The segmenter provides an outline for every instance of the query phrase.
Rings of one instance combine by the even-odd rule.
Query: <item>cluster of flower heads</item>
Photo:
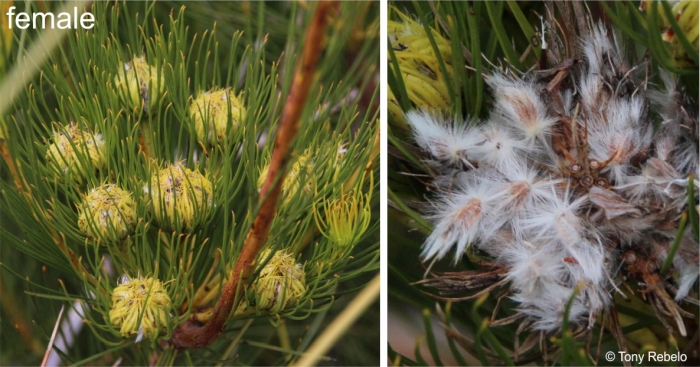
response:
[[[647,284],[652,304],[660,315],[670,315],[677,321],[680,332],[685,333],[680,316],[683,312],[668,296],[663,288],[651,284],[666,256],[676,234],[680,217],[685,210],[696,210],[688,205],[689,174],[698,175],[698,139],[697,106],[687,101],[673,77],[663,74],[664,86],[654,86],[646,82],[643,68],[631,67],[624,59],[615,40],[602,25],[597,25],[580,41],[581,59],[565,61],[558,68],[517,77],[506,72],[495,72],[486,79],[494,95],[493,111],[483,124],[445,121],[429,111],[411,111],[406,116],[418,145],[431,156],[427,161],[437,174],[434,183],[437,193],[429,210],[434,229],[424,243],[422,257],[427,260],[444,258],[453,248],[456,263],[468,248],[475,248],[489,255],[506,270],[505,280],[510,281],[512,298],[518,302],[520,312],[528,317],[534,330],[554,331],[560,327],[568,302],[578,288],[568,319],[577,324],[593,323],[596,317],[611,301],[611,292],[617,288],[617,271],[622,268],[626,275]],[[673,263],[678,277],[675,300],[685,299],[698,277],[698,243],[688,228]],[[689,184],[699,186],[696,179]]]
[[[151,202],[151,211],[162,227],[187,232],[197,227],[210,211],[213,206],[212,184],[207,177],[198,172],[188,169],[180,162],[156,170],[148,183],[143,185],[143,189],[147,197],[143,199]],[[118,243],[133,233],[137,220],[136,204],[130,192],[110,183],[105,183],[89,190],[77,206],[78,214],[78,226],[81,232],[88,237],[98,240],[100,244]]]
[[[152,209],[161,224],[187,231],[196,226],[196,218],[203,218],[198,213],[206,211],[212,207],[212,185],[207,178],[186,168],[179,162],[157,171],[145,187],[147,194],[152,187]],[[108,153],[102,134],[88,130],[88,122],[81,118],[81,122],[58,128],[47,147],[46,158],[49,169],[53,171],[58,182],[66,178],[80,185],[97,170],[107,169]],[[118,242],[133,232],[135,221],[135,205],[130,194],[110,182],[91,189],[84,197],[83,202],[77,205],[79,213],[79,228],[84,235],[92,238]],[[190,112],[197,138],[203,144],[215,144],[231,135],[245,114],[245,109],[240,99],[228,89],[216,90],[202,94],[192,101]],[[115,77],[114,84],[122,102],[130,112],[143,107],[147,113],[159,103],[164,94],[164,77],[162,71],[147,62],[144,57],[137,57],[124,64]]]
[[[151,203],[150,210],[161,226],[185,232],[193,230],[213,207],[212,185],[208,178],[200,173],[187,168],[181,163],[175,163],[156,168],[152,177],[144,184],[145,200]],[[130,278],[124,275],[112,293],[112,309],[110,313],[110,321],[125,338],[138,333],[137,341],[144,337],[154,339],[166,330],[170,301],[161,281],[154,278]],[[81,233],[101,245],[118,244],[134,233],[137,221],[137,206],[132,194],[115,184],[107,182],[91,188],[84,194],[81,202],[76,204],[78,215],[78,226]],[[97,171],[108,168],[108,150],[102,135],[88,129],[88,121],[81,119],[80,124],[74,123],[57,129],[47,147],[46,156],[48,168],[53,171],[57,181],[70,180],[80,185]],[[241,100],[228,89],[221,90],[216,89],[201,94],[191,102],[190,115],[197,140],[204,145],[214,145],[232,135],[245,115],[245,109]],[[137,57],[122,65],[114,79],[115,89],[128,112],[141,112],[152,113],[165,96],[165,79],[161,69],[148,63],[144,57]]]
[[[189,231],[198,225],[200,220],[212,208],[212,187],[210,181],[200,173],[188,169],[178,163],[156,171],[150,181],[152,211],[157,220],[164,226],[169,226],[182,231]],[[171,303],[170,298],[161,281],[154,277],[144,278],[130,278],[124,274],[112,292],[112,305],[109,314],[110,323],[125,337],[137,335],[136,343],[145,338],[153,340],[167,331]],[[88,191],[78,205],[78,227],[83,234],[103,245],[118,244],[133,233],[137,222],[136,204],[131,193],[113,184],[105,183]],[[144,190],[149,191],[148,186],[144,186]]]
[[[189,111],[197,141],[206,146],[215,145],[219,142],[226,141],[235,134],[240,123],[246,117],[246,110],[241,96],[237,96],[229,89],[214,88],[205,92],[200,92],[198,96],[192,100]],[[148,64],[145,57],[135,57],[129,62],[124,63],[114,80],[114,85],[124,105],[131,111],[142,109],[146,112],[155,109],[163,99],[165,88],[165,81],[163,73],[158,67]]]

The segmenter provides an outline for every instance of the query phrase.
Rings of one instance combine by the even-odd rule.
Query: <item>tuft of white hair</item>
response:
[[[448,122],[433,115],[430,112],[422,110],[411,110],[406,115],[406,120],[413,130],[413,136],[417,144],[424,150],[428,152],[437,161],[432,164],[439,166],[446,164],[452,167],[462,168],[463,166],[470,167],[471,165],[468,160],[468,149],[482,139],[478,129],[465,123]]]
[[[582,51],[588,65],[588,71],[590,74],[605,75],[610,73],[609,66],[616,67],[625,63],[619,50],[621,49],[617,44],[616,38],[613,34],[609,36],[608,32],[603,23],[599,23],[591,28],[591,32],[583,39],[582,46]]]
[[[473,145],[470,149],[471,154],[480,164],[484,164],[495,168],[502,172],[507,172],[513,170],[515,166],[522,164],[522,161],[526,155],[527,146],[524,142],[513,135],[510,129],[493,122],[489,122],[480,128],[480,140]]]
[[[549,201],[556,199],[556,193],[555,188],[562,180],[552,178],[547,176],[543,177],[541,171],[521,161],[517,161],[517,163],[513,164],[505,171],[493,171],[490,173],[483,173],[481,176],[488,180],[495,182],[500,181],[497,185],[496,191],[500,194],[494,208],[498,216],[502,216],[511,219],[523,211]]]
[[[549,115],[547,107],[541,98],[533,83],[529,83],[521,79],[511,78],[501,74],[492,74],[486,78],[486,82],[490,85],[493,91],[495,100],[494,113],[522,139],[530,145],[534,145],[536,141],[543,143],[547,136],[551,135],[551,128],[558,120]]]
[[[485,181],[477,180],[469,180],[460,184],[454,191],[441,193],[437,201],[433,203],[432,215],[428,216],[436,226],[424,243],[421,255],[426,261],[433,258],[442,259],[454,246],[455,250],[454,262],[457,263],[470,244],[477,241],[490,238],[504,222],[504,218],[493,218],[492,210],[496,193],[492,184]]]
[[[533,207],[514,221],[514,230],[523,238],[531,238],[537,241],[557,241],[568,245],[583,241],[583,237],[586,230],[583,220],[579,217],[579,213],[584,206],[588,201],[587,194],[574,199],[571,194],[570,188],[568,185],[563,195],[557,195],[553,186],[551,189],[552,194],[555,199],[544,201]]]
[[[627,99],[616,99],[609,102],[609,107],[605,115],[605,120],[588,124],[588,141],[590,149],[590,156],[600,162],[607,162],[607,165],[600,171],[608,174],[611,179],[617,184],[625,184],[630,173],[630,164],[633,158],[650,147],[653,135],[651,127],[643,117],[645,102],[639,97]]]

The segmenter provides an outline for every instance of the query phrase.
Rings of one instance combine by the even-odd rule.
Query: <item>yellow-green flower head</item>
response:
[[[392,6],[393,11],[401,18],[402,22],[388,20],[388,31],[391,44],[399,65],[408,97],[416,108],[426,110],[431,110],[448,114],[451,110],[451,99],[446,84],[446,80],[451,80],[453,74],[451,65],[452,55],[451,43],[436,31],[431,30],[441,57],[448,73],[447,79],[442,73],[438,59],[423,26]],[[391,112],[392,104],[399,105],[391,93],[389,104]],[[399,114],[400,121],[404,121],[403,116],[396,111],[392,111],[392,115]]]
[[[685,37],[693,47],[696,54],[699,49],[699,4],[698,0],[677,0],[673,1],[667,1],[672,7],[672,12]],[[661,35],[663,40],[671,44],[671,50],[673,54],[674,63],[679,66],[693,66],[692,62],[671,25],[660,3],[657,7],[659,23],[662,32]],[[643,10],[648,9],[651,4],[651,0],[644,0],[639,7]]]
[[[282,187],[282,194],[286,203],[299,192],[300,188],[302,194],[309,196],[313,196],[313,172],[314,162],[311,158],[311,153],[307,150],[295,160],[284,181]],[[257,184],[259,190],[261,190],[267,177],[267,175],[269,168],[269,162],[261,171]],[[306,180],[304,183],[301,182],[302,178]]]
[[[319,228],[324,235],[334,244],[340,247],[354,246],[368,227],[371,219],[371,212],[369,204],[369,197],[358,191],[343,195],[341,198],[325,203],[325,224],[319,223]]]
[[[271,314],[277,314],[281,312],[288,306],[295,305],[306,290],[305,275],[302,264],[296,263],[293,254],[287,254],[284,250],[280,250],[270,259],[261,271],[257,280],[253,283],[249,292],[253,292],[255,296],[255,306],[257,310],[263,310]],[[270,253],[268,248],[259,255],[259,261],[264,261]]]
[[[682,0],[675,3],[672,8],[673,13],[677,22],[686,38],[691,44],[697,54],[699,47],[699,24],[700,20],[698,15],[699,3],[697,0]],[[680,42],[677,35],[675,35],[673,30],[669,25],[663,34],[663,40],[670,42],[675,53],[674,57],[677,60],[687,59],[687,52]]]
[[[168,319],[170,318],[171,300],[160,280],[150,277],[146,278],[138,277],[133,279],[124,274],[120,280],[118,286],[112,290],[112,305],[109,315],[110,322],[115,328],[119,328],[119,332],[122,336],[127,337],[137,334],[136,342],[142,341],[143,337],[153,340],[162,334],[167,334]]]
[[[209,212],[213,204],[212,184],[205,176],[198,172],[190,170],[180,163],[175,163],[161,169],[157,169],[150,181],[150,186],[144,187],[144,191],[150,192],[154,214],[159,222],[164,225],[169,225],[174,229],[179,229],[183,231],[188,231],[192,229],[198,224],[197,219],[203,218],[205,214]]]
[[[77,124],[71,124],[70,126],[60,129],[53,134],[52,141],[47,150],[46,157],[49,167],[55,171],[56,176],[68,176],[77,183],[81,183],[84,178],[91,174],[94,174],[94,170],[105,168],[107,164],[106,146],[103,138],[101,134],[96,134],[86,130],[81,129]]]
[[[246,115],[246,111],[241,98],[233,94],[230,89],[226,89],[218,90],[214,90],[200,94],[193,102],[190,107],[190,113],[194,121],[194,126],[197,139],[200,143],[215,145],[216,143],[226,139],[227,129],[232,136]],[[229,120],[231,124],[230,130],[228,130]]]
[[[120,68],[115,79],[115,88],[118,92],[120,97],[129,110],[141,107],[143,101],[143,107],[147,112],[158,104],[162,98],[165,89],[163,73],[158,74],[158,68],[147,63],[144,57],[136,57],[131,61],[123,64],[123,68]]]
[[[78,207],[79,216],[78,221],[79,228],[82,233],[90,237],[112,242],[116,242],[121,240],[129,235],[133,232],[136,222],[136,203],[132,198],[130,193],[112,184],[105,184],[90,190],[84,197],[82,202]]]

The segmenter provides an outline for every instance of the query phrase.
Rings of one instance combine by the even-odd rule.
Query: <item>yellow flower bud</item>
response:
[[[436,31],[432,29],[432,33],[448,74],[447,79],[442,73],[437,57],[423,26],[395,8],[393,9],[404,22],[388,21],[388,31],[393,50],[398,62],[403,80],[409,100],[419,109],[447,113],[451,112],[451,99],[446,84],[446,80],[451,80],[453,74],[451,65],[452,55],[451,43]],[[390,110],[393,116],[397,114],[391,108],[392,103],[390,99]]]
[[[668,1],[672,6],[672,12],[685,37],[693,47],[697,54],[699,47],[699,25],[700,21],[698,11],[700,3],[696,0],[681,0],[679,1]],[[673,54],[673,62],[678,66],[685,67],[693,65],[686,51],[672,27],[669,19],[667,18],[666,13],[659,3],[657,7],[659,23],[662,39],[671,44],[671,51]],[[647,0],[641,3],[640,10],[648,10],[651,5],[651,1]]]
[[[314,162],[309,151],[306,151],[295,160],[283,183],[282,190],[282,194],[285,203],[297,194],[301,186],[302,194],[310,196],[313,194],[313,182],[312,177]],[[259,190],[261,190],[267,177],[267,175],[269,168],[269,162],[261,171],[257,184]],[[303,185],[300,181],[303,177],[307,180]]]
[[[249,293],[254,293],[254,305],[250,301],[247,305],[274,315],[281,312],[291,305],[295,305],[303,294],[306,292],[305,275],[302,264],[296,263],[293,254],[288,254],[283,250],[276,252],[260,272],[258,279],[252,284]],[[264,261],[270,253],[270,249],[266,249],[259,256],[259,261]],[[242,304],[247,304],[244,300]]]
[[[214,90],[200,94],[193,102],[190,108],[190,114],[194,120],[194,124],[197,140],[202,143],[214,145],[220,141],[225,140],[229,123],[231,120],[230,135],[234,133],[246,115],[246,111],[243,105],[241,98],[234,95],[230,89],[217,90]]]
[[[338,246],[340,251],[345,251],[344,247],[354,246],[367,229],[369,225],[371,217],[370,200],[369,196],[359,192],[353,191],[352,193],[346,194],[340,198],[332,201],[324,203],[325,215],[325,222],[317,215],[317,224],[322,234],[334,244]]]
[[[699,5],[698,0],[683,0],[675,3],[672,9],[672,11],[683,33],[694,49],[697,54],[699,47],[699,25],[700,21],[698,13]],[[675,59],[679,61],[684,61],[688,59],[687,52],[670,26],[667,29],[664,33],[664,40],[672,44]]]
[[[136,222],[136,203],[131,197],[130,193],[112,184],[105,184],[91,190],[84,197],[83,201],[78,207],[79,216],[78,221],[78,225],[81,232],[87,236],[113,242],[119,241],[126,237],[133,232]]]
[[[57,176],[68,176],[74,181],[78,183],[82,183],[83,178],[90,174],[94,174],[94,170],[107,167],[107,160],[106,147],[102,135],[83,130],[76,124],[71,124],[70,126],[54,133],[52,139],[53,143],[49,145],[46,156],[49,167],[53,169]]]
[[[190,170],[178,162],[156,171],[150,181],[150,186],[144,188],[145,192],[151,192],[152,205],[155,216],[160,223],[184,231],[189,231],[199,224],[197,220],[203,217],[213,206],[212,185],[208,179],[198,172]]]
[[[136,342],[141,341],[143,337],[153,340],[159,335],[167,333],[168,320],[170,317],[171,301],[161,281],[154,278],[130,278],[126,275],[122,275],[118,285],[112,292],[112,305],[109,315],[110,322],[115,328],[119,328],[119,332],[122,336],[127,337],[138,334]]]
[[[147,63],[144,57],[136,57],[130,62],[124,64],[123,68],[120,68],[115,79],[115,88],[118,92],[120,97],[129,110],[141,107],[143,101],[143,107],[147,112],[158,104],[162,98],[165,89],[164,84],[164,77],[162,71],[159,75],[157,68]]]

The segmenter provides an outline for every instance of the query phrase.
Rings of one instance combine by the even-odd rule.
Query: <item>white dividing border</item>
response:
[[[380,7],[380,83],[380,186],[380,274],[381,278],[380,305],[380,366],[387,366],[391,365],[388,354],[388,258],[388,203],[387,196],[388,169],[387,153],[388,149],[387,136],[388,131],[387,124],[388,110],[387,106],[388,96],[387,90],[388,86],[387,79],[388,67],[387,63],[388,29],[387,23],[388,17],[388,0],[380,0]]]

